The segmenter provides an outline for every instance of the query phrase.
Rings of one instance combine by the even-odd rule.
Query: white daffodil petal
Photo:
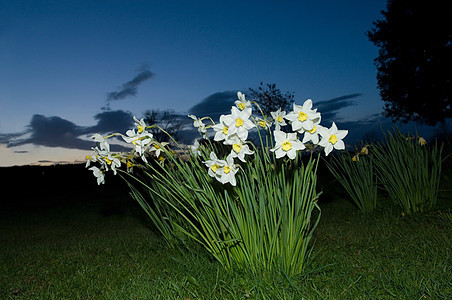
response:
[[[333,145],[330,143],[328,143],[325,148],[325,150],[324,148],[326,156],[330,155],[329,154],[333,149]]]
[[[345,149],[345,145],[343,141],[342,140],[339,140],[334,144],[334,148],[338,150],[343,150]]]

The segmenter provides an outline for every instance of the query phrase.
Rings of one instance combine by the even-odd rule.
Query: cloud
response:
[[[6,144],[10,143],[10,141],[14,140],[30,132],[30,130],[26,130],[26,131],[16,133],[0,134],[0,144]]]
[[[120,100],[124,99],[129,96],[134,96],[136,95],[138,90],[138,86],[145,81],[153,77],[155,75],[145,67],[146,68],[139,73],[131,80],[121,85],[121,86],[118,91],[110,92],[107,95],[107,102],[116,100]]]
[[[20,133],[0,135],[0,143],[6,143],[8,147],[15,147],[27,144],[31,144],[39,146],[54,147],[60,147],[70,149],[74,149],[87,150],[94,146],[93,141],[85,139],[91,134],[96,133],[124,132],[133,126],[133,121],[131,113],[120,110],[100,113],[93,117],[98,121],[96,125],[87,127],[79,126],[70,121],[57,116],[48,117],[38,114],[33,115],[27,131]],[[123,151],[128,149],[118,145],[112,145],[112,151]]]
[[[358,97],[362,95],[361,93],[355,93],[346,95],[345,95],[331,99],[317,102],[313,104],[321,113],[323,121],[330,122],[334,120],[338,120],[337,116],[339,111],[340,110],[346,107],[356,105],[355,101],[349,100]]]
[[[94,119],[97,120],[97,124],[91,127],[87,127],[81,132],[86,134],[99,133],[126,132],[125,131],[133,127],[134,122],[133,117],[131,113],[120,110],[114,111],[107,111],[99,113],[94,116]]]
[[[225,91],[221,92],[215,93],[205,98],[199,103],[195,105],[189,109],[189,113],[195,115],[199,117],[209,116],[215,121],[219,120],[220,115],[229,113],[234,102],[237,98],[237,91]]]
[[[71,122],[55,116],[50,117],[46,117],[42,115],[36,114],[32,118],[30,123],[28,126],[30,130],[31,136],[24,138],[19,138],[10,142],[7,147],[13,147],[27,144],[31,144],[50,147],[60,147],[82,149],[89,149],[90,147],[89,142],[78,138],[80,127]]]

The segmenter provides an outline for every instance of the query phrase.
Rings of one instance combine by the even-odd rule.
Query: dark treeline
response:
[[[2,181],[3,194],[0,201],[2,208],[0,211],[5,212],[13,210],[32,210],[61,205],[65,205],[69,203],[80,204],[86,204],[95,201],[123,196],[128,199],[127,188],[119,176],[108,175],[105,185],[98,186],[95,178],[90,170],[86,169],[84,164],[71,164],[69,165],[39,166],[26,166],[0,167],[0,174]]]

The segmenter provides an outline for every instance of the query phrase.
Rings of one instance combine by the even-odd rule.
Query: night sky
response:
[[[295,92],[295,103],[301,104],[310,97],[323,116],[322,126],[330,126],[334,120],[341,129],[349,129],[348,143],[358,139],[363,133],[379,128],[379,124],[390,122],[381,116],[383,104],[378,93],[374,61],[379,51],[366,37],[365,32],[372,28],[372,22],[382,18],[381,12],[386,6],[386,1],[152,1],[14,1],[0,0],[0,166],[20,165],[48,161],[56,162],[82,160],[93,145],[88,139],[91,134],[115,131],[123,132],[133,125],[132,115],[140,117],[146,109],[170,109],[181,115],[194,113],[200,116],[226,113],[235,100],[237,91],[247,94],[248,88],[257,88],[260,82],[274,83],[284,92]]]

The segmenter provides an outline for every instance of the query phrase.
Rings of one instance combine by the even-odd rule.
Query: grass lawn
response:
[[[322,217],[315,234],[312,260],[306,274],[288,280],[280,274],[262,274],[256,277],[244,271],[237,271],[231,274],[225,272],[200,249],[184,250],[169,250],[154,231],[138,205],[128,198],[125,191],[114,192],[103,186],[98,193],[95,188],[88,191],[65,192],[65,187],[57,191],[37,191],[43,194],[33,198],[35,203],[7,206],[0,213],[0,299],[452,299],[452,207],[450,198],[443,200],[440,209],[428,214],[404,217],[387,203],[380,204],[376,211],[368,215],[364,215],[341,197],[332,198],[327,192],[321,199]],[[31,191],[18,191],[18,198],[29,195]]]

